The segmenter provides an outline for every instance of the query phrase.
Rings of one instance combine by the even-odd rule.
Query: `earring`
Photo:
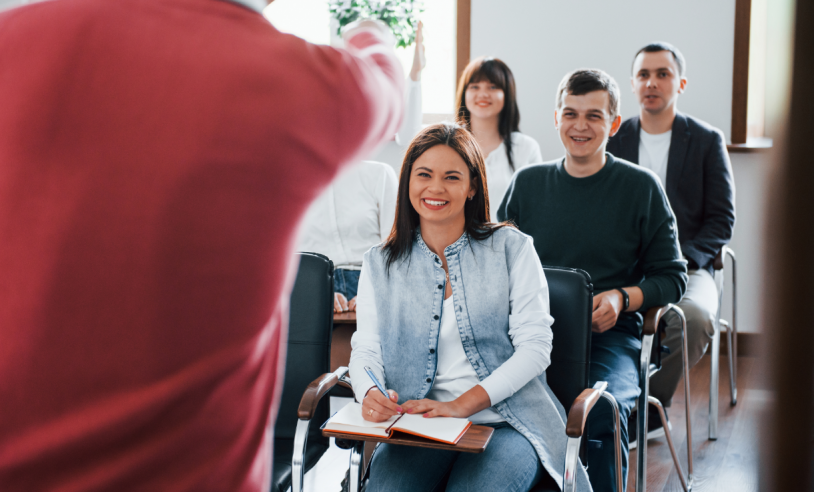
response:
[[[470,196],[466,199],[469,201],[471,201],[473,198],[473,196]]]

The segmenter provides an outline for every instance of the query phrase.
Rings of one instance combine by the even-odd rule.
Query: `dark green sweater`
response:
[[[512,220],[521,231],[533,237],[535,247],[543,265],[579,268],[590,274],[596,292],[629,286],[639,286],[645,295],[642,309],[677,302],[683,294],[687,286],[686,261],[682,260],[677,235],[676,221],[665,194],[656,177],[651,171],[614,157],[608,153],[605,166],[593,176],[578,178],[570,176],[563,167],[564,160],[525,167],[516,174],[498,210],[499,220]]]

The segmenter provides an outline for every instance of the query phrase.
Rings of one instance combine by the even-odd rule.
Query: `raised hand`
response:
[[[412,66],[410,73],[410,78],[414,81],[420,81],[421,72],[426,65],[425,50],[423,42],[423,24],[420,20],[417,27],[415,42],[414,41],[415,48]]]

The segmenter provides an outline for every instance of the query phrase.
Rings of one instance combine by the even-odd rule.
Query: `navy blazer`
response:
[[[678,112],[673,124],[665,186],[667,196],[676,217],[682,254],[692,263],[711,272],[713,260],[720,249],[730,241],[735,221],[735,193],[732,169],[722,133],[717,129],[704,122]],[[639,117],[633,117],[623,122],[617,134],[608,141],[607,151],[616,156],[634,163],[639,163],[640,123]]]

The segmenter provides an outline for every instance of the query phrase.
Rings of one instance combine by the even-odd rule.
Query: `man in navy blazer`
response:
[[[688,263],[689,281],[687,291],[679,304],[687,318],[688,358],[693,366],[703,355],[714,332],[714,322],[717,315],[718,291],[713,274],[713,260],[720,249],[730,241],[735,220],[734,185],[731,166],[722,132],[706,123],[677,111],[676,104],[687,83],[684,58],[678,49],[668,43],[658,42],[650,44],[639,50],[634,58],[631,83],[640,105],[640,114],[623,122],[617,134],[609,140],[607,150],[613,155],[651,169],[659,176],[677,220],[680,248]],[[663,358],[663,369],[651,379],[650,393],[668,407],[682,374],[680,320],[671,312],[666,319],[667,329],[664,343],[671,351]],[[658,437],[664,433],[658,416],[650,416],[648,438]],[[631,446],[635,445],[631,435]]]

